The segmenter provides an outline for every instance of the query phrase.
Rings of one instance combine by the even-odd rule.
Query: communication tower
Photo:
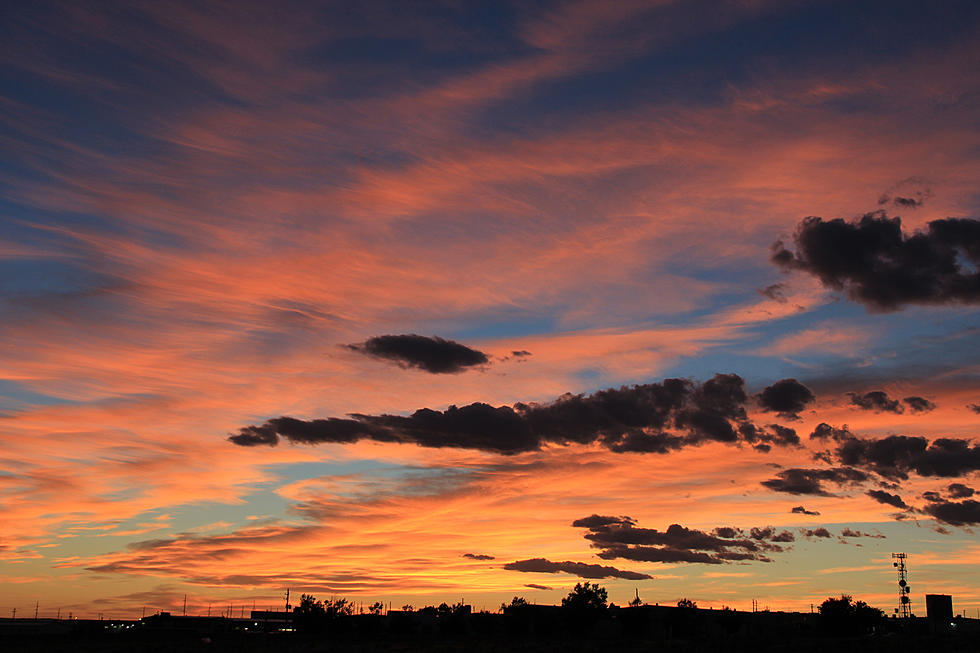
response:
[[[894,560],[893,565],[897,570],[899,579],[898,581],[899,591],[899,604],[895,611],[896,614],[902,618],[911,618],[910,600],[909,596],[910,592],[910,588],[907,581],[907,574],[908,572],[906,564],[907,554],[903,553],[892,553],[891,556]]]

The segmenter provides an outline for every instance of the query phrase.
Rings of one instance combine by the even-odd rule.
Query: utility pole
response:
[[[57,611],[57,619],[60,620],[60,616],[61,608],[59,607]]]
[[[186,616],[186,608],[187,600],[187,596],[185,593],[183,601],[183,616]]]
[[[38,617],[38,613],[39,603],[37,600],[35,604],[34,620],[37,621]]]

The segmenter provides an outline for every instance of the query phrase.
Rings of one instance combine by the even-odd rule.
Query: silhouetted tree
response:
[[[316,599],[313,595],[302,594],[300,604],[294,608],[294,613],[299,614],[310,614],[323,611],[323,602]]]
[[[685,598],[683,598],[677,601],[677,607],[681,608],[694,609],[698,607],[695,601]]]
[[[348,617],[354,613],[354,604],[347,599],[341,598],[324,601],[317,600],[315,596],[303,594],[299,605],[294,608],[294,619],[297,630],[303,632],[319,632],[325,629],[329,623],[336,623],[344,617]]]
[[[851,596],[842,594],[840,598],[828,597],[819,607],[819,612],[824,630],[832,634],[860,634],[874,630],[885,617],[884,612],[867,604],[863,601],[854,601]]]
[[[370,614],[373,614],[377,615],[381,614],[384,608],[384,604],[379,601],[371,605],[368,609]]]
[[[467,607],[461,602],[452,605],[452,606],[444,602],[437,606],[426,606],[419,609],[418,612],[421,613],[435,615],[443,617],[453,615],[462,614],[467,611]]]
[[[536,625],[541,628],[542,624],[538,623],[540,615],[536,615],[530,610],[530,606],[528,602],[525,598],[518,596],[514,596],[510,603],[502,603],[500,607],[505,616],[505,620],[507,631],[511,637],[523,638],[534,632]]]
[[[501,612],[507,608],[517,608],[524,607],[528,605],[528,603],[524,597],[514,596],[510,604],[502,603],[501,606]]]
[[[406,612],[410,612],[414,611],[414,606],[411,604],[404,604],[401,609]]]
[[[321,631],[325,625],[326,615],[326,611],[323,602],[318,600],[312,595],[303,594],[299,605],[295,606],[293,610],[295,627],[300,632],[306,632],[311,633]]]
[[[600,610],[605,609],[607,605],[608,593],[606,589],[601,587],[597,584],[585,583],[576,584],[573,590],[566,597],[562,599],[562,607],[576,609],[583,609]]]
[[[585,583],[576,584],[572,591],[561,602],[566,616],[567,626],[573,631],[584,633],[597,621],[606,610],[608,594],[607,590],[597,584]]]
[[[354,604],[350,601],[344,598],[330,600],[325,602],[324,606],[327,616],[333,618],[349,616],[353,614],[354,610]]]

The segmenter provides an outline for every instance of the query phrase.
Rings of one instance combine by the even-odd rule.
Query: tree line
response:
[[[821,630],[833,635],[847,635],[874,632],[885,618],[883,611],[843,593],[840,597],[829,597],[820,604],[819,610]],[[312,595],[303,594],[299,605],[294,608],[294,622],[298,631],[323,631],[354,614],[355,604],[344,598],[321,600]],[[565,598],[561,600],[561,610],[578,623],[587,624],[598,620],[607,609],[617,607],[608,603],[608,591],[594,582],[577,583]],[[417,610],[410,604],[402,605],[401,612],[415,612],[445,618],[469,614],[469,607],[460,602],[455,604],[442,603],[438,606],[426,606]],[[514,596],[511,602],[500,604],[501,612],[520,612],[531,607],[524,597]],[[697,610],[696,602],[687,598],[681,598],[675,607],[687,610]],[[368,614],[381,615],[384,610],[383,602],[377,602],[368,607]],[[629,602],[630,607],[646,606],[638,596]]]

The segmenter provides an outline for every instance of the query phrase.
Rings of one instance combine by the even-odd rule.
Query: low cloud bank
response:
[[[745,443],[766,451],[771,446],[799,445],[799,439],[794,430],[778,425],[758,425],[749,420],[746,409],[749,401],[742,378],[734,374],[718,374],[702,383],[686,379],[666,379],[662,382],[606,389],[587,396],[567,394],[549,403],[518,403],[511,406],[493,406],[479,402],[460,407],[452,406],[443,411],[423,408],[408,416],[352,414],[345,418],[303,420],[284,416],[271,419],[262,424],[243,427],[228,439],[239,446],[274,446],[282,439],[298,444],[351,443],[366,439],[382,442],[412,443],[426,447],[458,447],[511,455],[539,449],[546,444],[598,443],[615,452],[663,453],[708,442]],[[790,405],[777,404],[788,410],[799,404],[798,400]]]

